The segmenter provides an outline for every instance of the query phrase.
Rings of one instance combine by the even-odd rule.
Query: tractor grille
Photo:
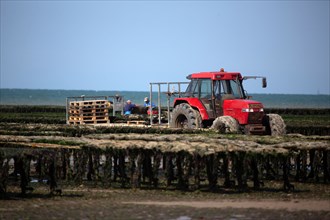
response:
[[[263,112],[251,112],[250,114],[249,112],[248,120],[248,124],[262,124],[262,121],[264,114]]]

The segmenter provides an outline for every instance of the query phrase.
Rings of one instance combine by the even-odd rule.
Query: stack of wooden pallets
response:
[[[73,101],[69,103],[68,114],[68,123],[71,124],[101,124],[110,123],[109,113],[110,103],[108,100],[87,100],[85,101]]]

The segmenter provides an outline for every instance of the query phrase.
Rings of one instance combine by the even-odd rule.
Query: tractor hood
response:
[[[263,104],[257,101],[251,100],[238,99],[234,99],[232,100],[224,100],[223,103],[223,114],[237,119],[240,125],[241,124],[257,124],[261,123],[264,113],[264,108]],[[253,115],[255,117],[250,117]],[[252,122],[251,118],[253,118]]]

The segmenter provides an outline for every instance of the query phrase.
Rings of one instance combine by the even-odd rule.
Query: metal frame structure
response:
[[[150,103],[152,103],[152,99],[153,87],[154,85],[158,86],[158,123],[160,126],[161,122],[161,86],[163,85],[167,85],[167,92],[162,92],[166,94],[167,94],[167,99],[168,125],[170,124],[170,119],[171,121],[170,114],[170,100],[173,95],[178,95],[180,98],[183,93],[185,92],[181,92],[181,85],[184,84],[189,84],[189,82],[153,82],[155,83],[150,83]],[[178,91],[170,91],[171,84],[172,85],[177,85]],[[153,117],[152,110],[150,112],[150,123],[152,126],[153,122],[152,115]]]

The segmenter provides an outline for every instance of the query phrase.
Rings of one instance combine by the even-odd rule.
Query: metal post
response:
[[[152,83],[150,83],[150,105],[152,102]],[[152,125],[152,111],[150,111],[150,125]]]
[[[118,101],[115,96],[112,97],[113,101],[113,107],[112,105],[113,112],[113,116],[115,116],[116,106],[117,108],[118,102]]]
[[[122,109],[121,109],[122,111],[122,115],[124,115],[124,109],[123,108],[125,104],[125,103],[123,95],[121,99],[122,105]]]
[[[66,98],[66,123],[69,124],[68,117],[68,107],[69,109],[68,102],[68,98]]]
[[[168,90],[167,95],[167,112],[168,110],[167,114],[168,122],[168,128],[170,125],[170,119],[171,121],[170,116],[170,96],[171,98],[170,91],[170,85],[171,84],[167,83]]]
[[[158,84],[158,112],[159,126],[161,123],[161,99],[160,101],[161,93],[161,84]]]

